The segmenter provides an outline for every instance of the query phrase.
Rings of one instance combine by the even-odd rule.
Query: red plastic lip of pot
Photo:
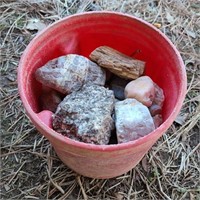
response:
[[[178,51],[169,39],[159,30],[152,25],[143,20],[133,16],[116,12],[106,11],[93,11],[91,12],[83,13],[69,16],[58,21],[54,23],[39,33],[30,43],[25,50],[20,60],[18,71],[18,77],[17,77],[19,92],[20,96],[28,115],[34,122],[52,137],[65,143],[69,145],[75,146],[79,148],[88,149],[96,151],[109,151],[122,150],[140,145],[146,141],[152,140],[152,138],[159,138],[162,134],[164,132],[168,129],[173,122],[176,116],[179,112],[181,108],[186,94],[187,82],[185,67],[181,57]],[[84,15],[97,15],[95,14],[102,15],[108,14],[111,15],[117,15],[127,17],[138,21],[149,27],[155,31],[159,34],[167,41],[172,49],[173,49],[180,64],[180,74],[182,79],[180,89],[180,93],[179,93],[176,105],[173,111],[163,124],[155,130],[147,135],[134,141],[131,141],[126,143],[111,145],[98,145],[85,143],[72,140],[56,132],[43,123],[39,118],[37,114],[33,111],[28,102],[25,93],[23,86],[22,78],[23,74],[23,64],[27,58],[26,57],[26,53],[27,55],[33,43],[37,42],[37,39],[44,35],[47,30],[51,30],[54,26],[68,19],[76,17],[80,17]]]

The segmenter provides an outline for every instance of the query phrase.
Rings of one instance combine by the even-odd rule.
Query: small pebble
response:
[[[163,90],[155,83],[154,82],[155,92],[155,97],[153,101],[154,104],[158,105],[162,108],[164,101],[165,98]]]
[[[158,114],[154,116],[153,119],[155,127],[156,128],[157,128],[161,125],[163,121],[162,116],[161,114]]]
[[[165,97],[164,96],[163,90],[155,83],[154,82],[155,92],[155,96],[152,104],[149,108],[149,110],[152,116],[154,116],[158,114],[161,114],[164,101]]]
[[[161,113],[162,109],[159,105],[153,103],[149,108],[149,110],[151,114],[151,116],[154,116]]]
[[[154,122],[147,107],[135,99],[131,99],[129,98],[122,101],[120,101],[115,104],[115,119],[116,131],[118,142],[119,143],[123,143],[135,140],[148,134],[154,130],[155,128]]]
[[[151,106],[155,96],[155,91],[154,84],[150,77],[146,76],[143,76],[139,78],[128,83],[125,88],[125,97],[128,98],[134,98],[148,107]]]

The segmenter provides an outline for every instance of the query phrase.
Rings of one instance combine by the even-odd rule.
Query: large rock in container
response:
[[[88,143],[99,144],[108,144],[111,133],[114,127],[114,122],[111,116],[113,111],[114,105],[114,96],[113,91],[107,89],[101,86],[95,85],[90,85],[86,84],[79,91],[71,93],[72,94],[67,95],[64,99],[59,105],[55,114],[53,117],[53,127],[57,132],[67,136],[69,138]]]
[[[106,75],[104,70],[100,68],[97,64],[91,61],[87,58],[79,55],[73,54],[67,54],[69,55],[59,57],[52,60],[47,63],[42,67],[37,69],[35,75],[37,80],[42,83],[42,84],[58,91],[64,94],[68,94],[74,91],[76,91],[80,89],[83,85],[89,82],[92,82],[93,84],[102,85],[102,87],[105,83]]]
[[[115,104],[115,119],[116,131],[118,142],[119,143],[123,143],[135,140],[148,134],[154,130],[155,128],[154,122],[147,107],[135,99],[131,99],[129,98],[122,101],[120,101]]]

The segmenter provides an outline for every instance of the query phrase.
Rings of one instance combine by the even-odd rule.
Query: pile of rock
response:
[[[133,58],[125,55],[118,51],[106,46],[101,46],[94,50],[90,55],[90,59],[76,54],[71,54],[53,59],[40,68],[37,69],[35,75],[37,80],[42,83],[42,92],[41,99],[42,109],[50,110],[54,112],[53,117],[53,127],[55,131],[72,139],[87,143],[98,144],[108,144],[112,134],[116,134],[117,139],[117,143],[122,143],[132,141],[144,136],[150,133],[162,123],[162,115],[161,115],[164,98],[163,90],[147,76],[142,76],[145,68],[145,62]]]

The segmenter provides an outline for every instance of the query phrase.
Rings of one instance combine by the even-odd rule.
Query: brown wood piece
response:
[[[138,60],[132,58],[118,51],[107,46],[101,46],[97,48],[89,55],[89,56],[91,60],[95,62],[100,66],[107,69],[118,76],[127,79],[136,79],[143,74],[145,66],[145,62]]]

